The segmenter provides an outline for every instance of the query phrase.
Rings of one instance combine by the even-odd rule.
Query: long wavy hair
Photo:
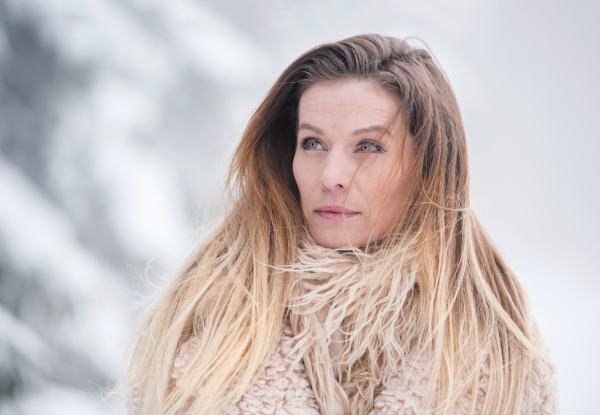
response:
[[[471,210],[465,133],[456,97],[443,70],[429,52],[404,40],[377,35],[361,35],[314,48],[296,59],[282,74],[251,117],[232,160],[227,180],[232,203],[221,224],[191,253],[142,326],[126,381],[139,397],[139,414],[175,415],[185,411],[201,415],[217,413],[242,396],[272,349],[296,295],[293,264],[298,262],[299,245],[305,236],[299,193],[291,168],[296,146],[298,104],[303,91],[318,82],[338,80],[363,80],[375,83],[398,98],[404,124],[414,152],[413,179],[409,200],[396,225],[383,238],[379,265],[371,271],[392,282],[396,277],[389,271],[409,253],[420,270],[411,274],[411,285],[395,294],[387,317],[399,319],[376,328],[367,318],[380,302],[363,304],[361,330],[368,335],[354,347],[347,363],[365,375],[341,383],[346,392],[342,399],[325,368],[311,361],[311,349],[306,345],[304,358],[310,378],[325,386],[314,389],[322,414],[334,414],[341,398],[344,413],[367,414],[380,385],[408,353],[429,353],[429,384],[424,412],[452,414],[459,393],[468,387],[475,392],[482,372],[490,373],[482,414],[519,414],[538,336],[523,288],[510,270]],[[199,341],[199,350],[176,385],[171,376],[174,361],[183,343],[194,335]],[[307,330],[297,321],[298,330]]]

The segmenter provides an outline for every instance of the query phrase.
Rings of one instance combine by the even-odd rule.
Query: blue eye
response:
[[[385,150],[384,150],[382,146],[373,142],[369,141],[365,141],[358,144],[358,149],[356,150],[360,152],[371,153],[379,153],[387,151]]]
[[[301,141],[300,146],[302,149],[309,150],[315,150],[323,148],[322,144],[316,139],[314,138],[306,138]]]

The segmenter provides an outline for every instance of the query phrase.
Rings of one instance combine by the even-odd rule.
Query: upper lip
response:
[[[350,209],[344,208],[343,206],[335,205],[337,206],[324,205],[326,206],[321,206],[315,209],[315,211],[320,212],[330,212],[335,213],[352,214],[361,213]]]

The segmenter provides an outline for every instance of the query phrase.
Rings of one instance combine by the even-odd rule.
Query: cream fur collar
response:
[[[290,320],[297,342],[296,347],[303,359],[313,385],[324,385],[315,389],[315,395],[324,413],[355,413],[356,409],[370,407],[374,396],[381,383],[394,373],[400,361],[410,350],[418,319],[415,303],[418,292],[415,288],[417,271],[416,262],[408,252],[379,250],[374,253],[366,253],[358,249],[344,250],[327,249],[318,245],[306,234],[300,241],[297,263],[292,268],[298,280],[297,292],[291,307]]]

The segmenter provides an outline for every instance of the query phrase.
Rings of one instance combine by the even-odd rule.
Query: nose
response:
[[[321,172],[321,185],[323,189],[333,191],[343,191],[347,190],[351,182],[353,174],[352,161],[345,157],[344,156],[343,152],[337,152],[331,151],[328,156]]]

